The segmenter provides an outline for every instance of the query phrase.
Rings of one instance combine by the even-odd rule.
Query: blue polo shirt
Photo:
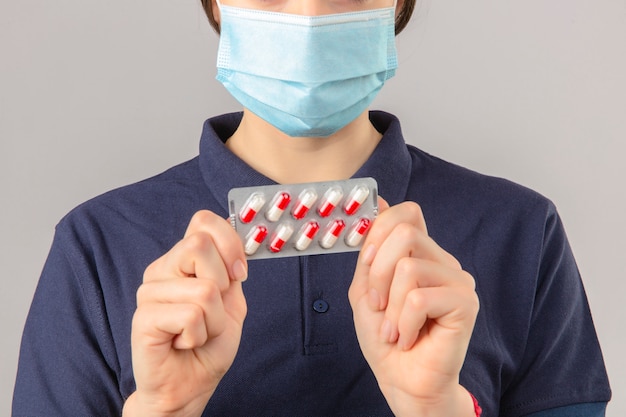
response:
[[[389,114],[372,111],[370,118],[384,139],[354,177],[374,177],[378,182],[380,195],[393,205],[409,199],[421,204],[431,236],[475,277],[481,306],[461,376],[461,383],[478,398],[486,416],[516,417],[568,405],[609,401],[610,388],[581,279],[554,204],[539,194],[505,180],[484,176],[441,160],[405,143],[398,120]],[[233,155],[222,143],[234,132],[242,116],[239,112],[207,120],[202,134],[199,156],[150,179],[109,192],[76,208],[58,224],[50,253],[38,285],[24,331],[13,406],[14,416],[120,416],[124,401],[134,390],[130,344],[131,322],[136,305],[135,294],[146,266],[169,250],[182,236],[193,213],[204,208],[228,217],[227,194],[230,188],[274,183]],[[248,310],[238,355],[208,405],[204,416],[326,416],[359,417],[392,415],[359,348],[347,295],[357,257],[355,253],[250,261],[249,278],[244,284]]]

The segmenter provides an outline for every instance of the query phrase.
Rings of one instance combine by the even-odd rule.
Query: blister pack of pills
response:
[[[372,178],[356,178],[347,180],[297,184],[280,184],[265,186],[235,188],[230,190],[228,196],[231,223],[241,238],[248,259],[257,259],[356,251],[360,249],[362,242],[378,212],[378,190],[376,181]]]

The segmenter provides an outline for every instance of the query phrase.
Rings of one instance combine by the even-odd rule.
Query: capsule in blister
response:
[[[288,223],[283,223],[278,226],[275,232],[272,236],[269,246],[270,250],[275,253],[280,252],[284,245],[291,237],[294,231],[292,226]]]
[[[302,227],[299,233],[296,238],[295,243],[295,247],[298,251],[302,251],[307,249],[314,238],[317,234],[320,228],[318,221],[311,220]]]
[[[340,186],[335,186],[329,188],[324,194],[320,203],[318,210],[318,214],[322,217],[328,217],[333,211],[340,202],[343,197],[343,192]]]
[[[372,178],[355,178],[344,180],[290,184],[277,184],[240,187],[231,189],[228,194],[229,220],[242,241],[246,255],[250,260],[339,253],[357,251],[363,244],[378,213],[376,181]]]
[[[253,193],[244,204],[239,214],[242,223],[250,223],[261,209],[265,203],[265,197],[263,193]]]
[[[368,197],[370,192],[368,187],[361,185],[355,187],[348,196],[344,205],[344,210],[346,214],[351,215],[355,214]]]
[[[276,194],[271,201],[266,212],[266,217],[269,221],[274,222],[278,221],[287,207],[291,201],[291,197],[289,193],[283,191]]]
[[[345,241],[348,246],[353,247],[358,246],[369,229],[372,222],[367,218],[361,218],[355,222],[346,233]]]
[[[331,222],[329,226],[321,237],[319,242],[322,247],[326,249],[330,249],[334,246],[345,227],[345,222],[341,219],[337,219]]]
[[[310,209],[315,203],[318,197],[317,192],[312,188],[306,188],[300,193],[292,211],[292,216],[297,220],[304,218]]]
[[[252,255],[256,252],[267,235],[268,231],[266,227],[262,225],[258,225],[249,232],[245,239],[244,252],[248,255]]]

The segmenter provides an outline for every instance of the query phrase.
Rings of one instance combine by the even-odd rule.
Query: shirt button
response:
[[[313,302],[313,308],[316,312],[320,313],[324,313],[328,311],[329,307],[328,303],[325,300],[319,299]]]

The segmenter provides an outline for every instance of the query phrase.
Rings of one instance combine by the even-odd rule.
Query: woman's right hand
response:
[[[240,342],[243,323],[247,310],[241,284],[247,277],[247,265],[241,241],[231,225],[224,219],[209,211],[200,211],[193,216],[183,239],[146,269],[143,283],[137,293],[137,309],[133,319],[131,340],[133,369],[137,390],[127,399],[123,416],[200,416],[221,379],[233,362]]]

